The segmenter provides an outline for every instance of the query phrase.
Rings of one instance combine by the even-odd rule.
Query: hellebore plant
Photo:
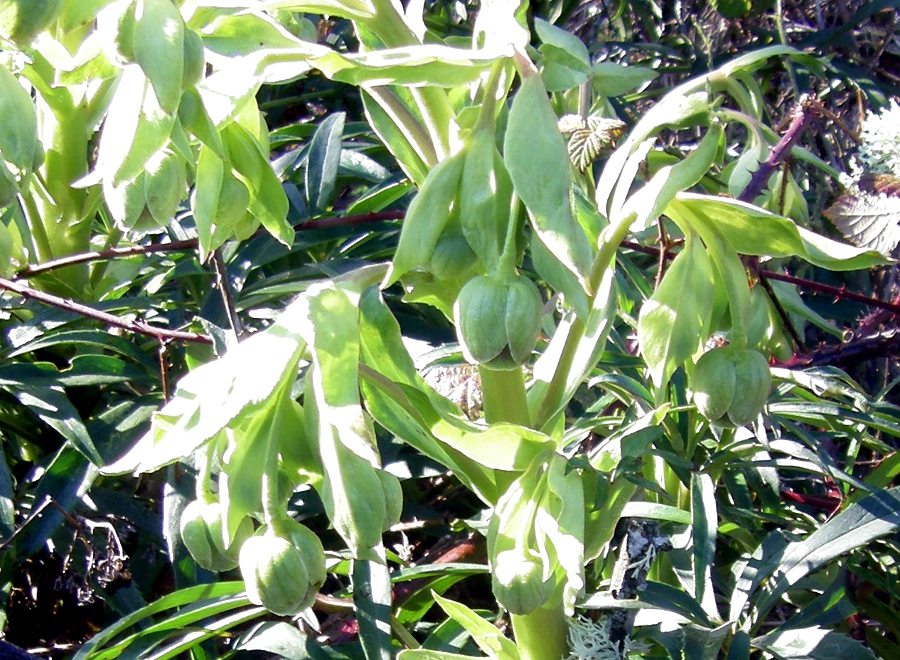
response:
[[[863,268],[884,261],[879,255],[819,237],[784,215],[773,196],[735,200],[752,181],[763,137],[750,74],[770,58],[786,56],[816,71],[819,62],[783,46],[748,54],[666,93],[632,128],[596,175],[589,163],[623,130],[620,122],[582,116],[562,133],[556,106],[576,115],[569,90],[581,86],[599,115],[612,89],[630,90],[625,68],[594,67],[581,41],[544,21],[535,23],[542,50],[530,51],[525,3],[483,3],[470,49],[435,42],[412,4],[405,15],[389,0],[237,3],[110,1],[79,29],[106,45],[78,55],[104,73],[98,83],[74,91],[49,85],[40,48],[79,41],[65,20],[42,34],[21,73],[42,103],[40,128],[68,143],[40,157],[31,102],[20,80],[0,66],[1,104],[21,106],[20,145],[0,144],[5,181],[16,190],[3,215],[8,233],[24,218],[41,259],[87,248],[87,226],[103,202],[119,233],[168,223],[192,182],[189,203],[204,260],[227,241],[246,239],[261,226],[285,243],[292,241],[285,194],[269,161],[268,134],[254,96],[261,84],[287,82],[312,71],[359,86],[369,121],[419,191],[410,205],[391,264],[371,264],[308,287],[270,325],[184,377],[144,438],[105,473],[144,473],[192,457],[198,470],[197,501],[183,514],[182,539],[199,564],[212,571],[240,567],[249,601],[283,616],[310,606],[326,577],[322,543],[285,513],[288,494],[301,486],[315,488],[351,559],[356,607],[391,606],[390,579],[382,537],[401,517],[403,497],[398,478],[384,470],[375,440],[376,425],[451,471],[490,511],[486,535],[493,593],[512,621],[514,644],[471,609],[435,594],[434,599],[490,655],[501,660],[559,660],[569,654],[568,631],[586,586],[585,566],[605,554],[645,467],[628,463],[645,429],[662,429],[685,462],[692,462],[699,434],[760,421],[772,381],[767,360],[784,336],[752,328],[753,294],[745,261],[793,256],[833,270]],[[653,293],[636,312],[636,334],[653,401],[596,450],[578,453],[582,430],[570,426],[566,408],[600,360],[619,310],[617,256],[624,239],[664,223],[684,244]],[[401,286],[407,301],[432,305],[455,324],[462,355],[480,371],[485,417],[474,422],[425,382],[406,349],[398,324],[380,292]],[[318,12],[354,21],[363,50],[342,54],[292,35],[262,9]],[[665,485],[678,506],[695,514],[715,480],[706,472],[684,478],[667,468]],[[712,628],[737,631],[740,612],[723,623],[713,595],[710,567],[700,564],[693,594]],[[691,128],[703,134],[689,154],[676,160],[653,149],[661,130]],[[675,373],[687,373],[690,423],[676,423],[666,390]],[[747,128],[752,156],[725,164],[726,127],[735,123]],[[90,173],[84,150],[102,117],[98,158]],[[376,649],[390,649],[390,634],[375,626]],[[703,352],[713,334],[726,338],[730,346]],[[405,660],[435,658],[429,650],[408,648]],[[55,121],[63,114],[81,118],[63,132]],[[57,196],[52,180],[81,186]]]

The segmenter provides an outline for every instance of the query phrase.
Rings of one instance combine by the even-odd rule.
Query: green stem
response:
[[[483,395],[483,406],[485,419],[489,424],[498,423],[511,423],[526,427],[530,427],[530,421],[527,403],[524,374],[521,368],[506,371],[489,369],[479,364],[479,372],[481,379]]]
[[[521,660],[560,660],[568,655],[568,645],[567,641],[568,629],[567,619],[561,602],[546,605],[527,615],[511,615],[511,620]]]
[[[206,453],[200,452],[197,457],[199,462],[196,480],[196,498],[199,500],[208,504],[215,502],[215,497],[212,492],[210,483],[212,474],[212,468],[213,456],[215,449],[215,440],[207,445]]]
[[[496,120],[497,92],[505,66],[505,62],[499,60],[493,66],[483,89],[483,95],[481,109],[474,130],[489,130],[494,134],[496,127]]]
[[[32,195],[23,196],[26,218],[34,241],[38,252],[38,258],[41,262],[53,259],[54,255],[43,223],[43,219]]]
[[[278,484],[279,469],[278,464],[278,448],[277,437],[277,432],[268,437],[265,447],[264,464],[264,469],[262,481],[262,493],[263,515],[265,524],[278,533],[286,518],[285,504],[280,495]],[[271,426],[274,430],[284,428],[284,409],[286,405],[290,405],[290,398],[291,386],[289,381],[283,381],[275,395],[277,401]]]
[[[448,115],[444,106],[448,104],[445,93],[441,90],[433,88],[412,88],[410,92],[422,117],[426,129],[430,138],[431,144],[439,162],[451,155],[450,134],[450,128],[454,120],[452,113]]]

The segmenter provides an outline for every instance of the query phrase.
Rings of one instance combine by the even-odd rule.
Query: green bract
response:
[[[771,388],[771,374],[765,357],[757,351],[726,346],[708,351],[698,361],[691,383],[694,394],[694,402],[700,412],[712,422],[724,426],[742,426],[754,420],[762,410]]]
[[[529,614],[550,600],[555,586],[552,573],[546,566],[537,552],[518,547],[498,554],[493,563],[492,578],[493,591],[498,600],[511,614]]]
[[[505,370],[512,369],[524,363],[531,355],[539,335],[543,306],[540,294],[535,284],[525,276],[519,275],[508,281],[492,276],[478,276],[469,281],[461,290],[454,308],[457,332],[466,359],[475,364],[481,364],[491,368]]]
[[[182,540],[193,558],[203,569],[218,572],[230,570],[238,566],[238,553],[243,543],[253,532],[253,526],[249,518],[244,518],[238,527],[232,544],[226,546],[223,530],[222,511],[219,503],[196,500],[188,505],[182,514],[180,525]]]

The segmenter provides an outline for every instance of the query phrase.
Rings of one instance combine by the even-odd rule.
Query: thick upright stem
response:
[[[567,619],[561,602],[546,605],[527,615],[511,615],[512,624],[521,660],[560,660],[568,654],[568,645],[567,640],[568,628]]]
[[[506,371],[494,370],[479,366],[483,395],[483,405],[485,420],[489,423],[511,423],[526,427],[530,426],[524,379],[524,375],[521,369]]]

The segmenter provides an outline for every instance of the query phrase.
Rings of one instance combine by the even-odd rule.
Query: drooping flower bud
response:
[[[473,278],[461,290],[454,308],[457,332],[466,359],[475,364],[480,364],[494,369],[509,370],[520,366],[530,357],[539,336],[543,305],[540,294],[535,284],[525,276],[518,275],[507,281],[493,276],[484,275]]]
[[[186,507],[181,516],[180,531],[185,546],[198,565],[207,570],[218,572],[234,569],[238,564],[238,555],[241,545],[253,534],[253,525],[249,518],[244,518],[238,527],[234,539],[230,544],[226,544],[223,531],[222,509],[219,503],[195,500]]]
[[[695,404],[700,412],[713,423],[723,426],[742,426],[754,420],[762,410],[771,389],[771,374],[765,357],[757,351],[726,346],[707,351],[698,361],[691,382]]]

